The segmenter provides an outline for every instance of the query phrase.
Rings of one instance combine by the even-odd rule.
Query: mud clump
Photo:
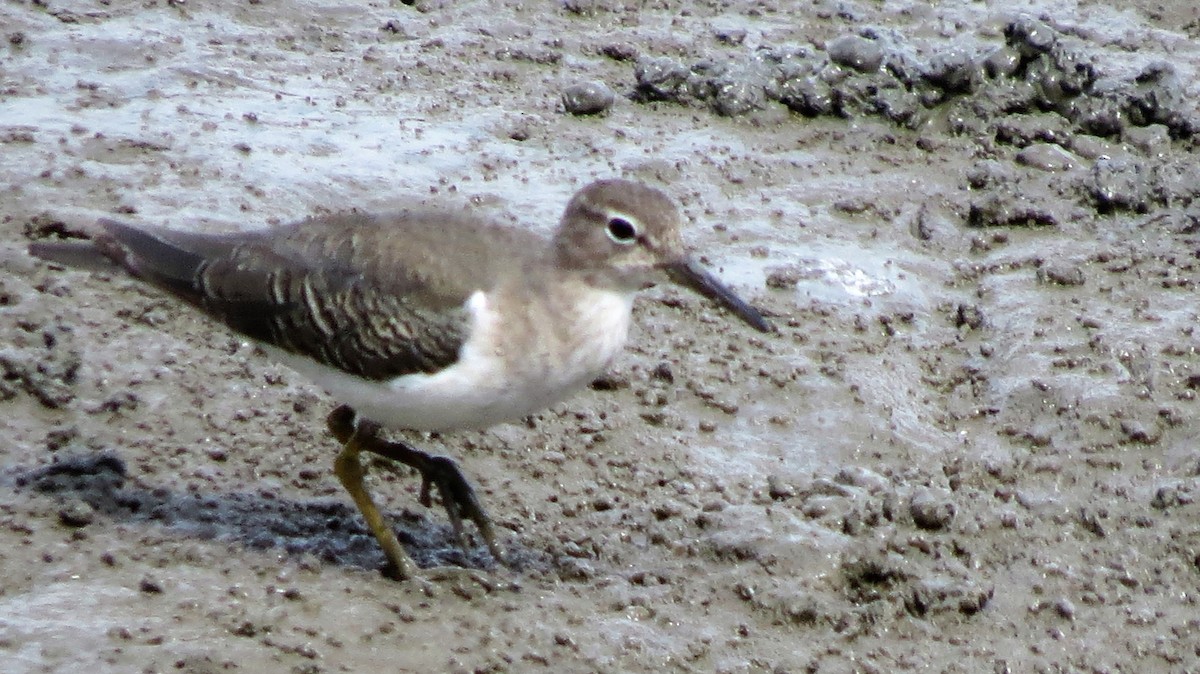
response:
[[[899,33],[868,28],[830,40],[823,50],[815,47],[763,47],[745,55],[701,60],[688,64],[674,58],[643,56],[634,65],[634,99],[706,106],[719,115],[738,117],[777,103],[805,117],[876,117],[927,135],[934,126],[974,141],[990,152],[1009,145],[1017,151],[1000,153],[1025,169],[1015,185],[974,198],[966,219],[970,226],[1058,226],[1064,216],[1035,195],[1064,182],[1082,203],[1102,214],[1120,211],[1143,213],[1172,204],[1190,205],[1200,191],[1200,176],[1191,161],[1168,158],[1170,144],[1192,140],[1200,126],[1200,115],[1187,103],[1186,88],[1173,64],[1163,61],[1152,62],[1130,79],[1106,75],[1084,39],[1064,34],[1043,21],[1021,16],[1003,28],[1004,43],[991,46],[950,45],[923,61]],[[1105,141],[1118,141],[1134,152],[1112,157]]]
[[[74,388],[82,361],[79,350],[74,346],[72,328],[63,324],[41,325],[25,322],[19,322],[7,331],[6,345],[0,349],[0,400],[8,400],[21,393],[31,395],[47,408],[56,409],[65,406],[75,398]]]
[[[999,120],[1015,115],[1054,113],[1076,132],[1107,137],[1119,136],[1125,128],[1163,124],[1173,139],[1189,139],[1200,126],[1197,115],[1187,103],[1185,89],[1173,65],[1165,62],[1151,63],[1130,82],[1103,76],[1077,41],[1071,42],[1048,24],[1024,16],[1011,22],[1004,28],[1005,44],[982,48],[951,45],[922,62],[899,34],[869,28],[828,41],[824,50],[806,47],[765,47],[740,57],[701,60],[688,64],[666,57],[644,57],[635,62],[636,99],[708,105],[720,115],[743,115],[774,100],[805,116],[879,116],[912,128],[931,119],[941,107],[955,132],[994,136]]]

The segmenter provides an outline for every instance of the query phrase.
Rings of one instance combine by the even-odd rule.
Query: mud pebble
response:
[[[903,87],[895,86],[883,86],[876,89],[874,95],[868,99],[868,111],[877,111],[892,122],[905,127],[914,128],[919,124],[922,105],[918,96]]]
[[[1135,162],[1114,159],[1097,161],[1093,167],[1089,180],[1089,190],[1101,213],[1117,210],[1131,210],[1137,212],[1145,212],[1148,208],[1148,189],[1142,165]]]
[[[560,577],[566,580],[587,580],[594,577],[596,574],[594,567],[586,560],[574,557],[563,556],[557,560],[558,569]]]
[[[52,452],[57,451],[66,446],[78,438],[79,434],[78,429],[74,426],[51,429],[46,435],[45,444],[47,449]]]
[[[652,506],[651,511],[657,520],[665,520],[679,515],[683,512],[683,508],[681,504],[675,501],[665,501]]]
[[[31,240],[38,240],[46,238],[62,239],[79,238],[86,238],[86,234],[77,228],[70,225],[58,218],[52,216],[48,213],[41,213],[33,216],[23,225],[22,233],[25,238]]]
[[[1065,598],[1061,598],[1055,602],[1054,609],[1059,617],[1069,620],[1073,620],[1076,614],[1076,608],[1070,600]]]
[[[922,529],[931,530],[941,530],[949,527],[953,520],[956,512],[954,504],[942,494],[936,494],[933,490],[923,489],[914,494],[910,502],[909,510],[915,524]]]
[[[635,61],[638,57],[638,52],[636,48],[629,44],[621,43],[613,43],[602,46],[600,49],[601,54],[613,60],[622,62],[627,61]]]
[[[1154,425],[1148,426],[1139,421],[1127,419],[1121,421],[1120,426],[1128,441],[1143,444],[1156,444],[1161,438],[1161,433]]]
[[[796,495],[796,488],[776,475],[771,475],[767,477],[768,489],[768,494],[772,500],[780,501],[788,499]]]
[[[805,491],[806,495],[821,496],[828,496],[850,498],[854,497],[854,491],[846,485],[834,480],[826,478],[817,478]]]
[[[1184,486],[1175,484],[1162,486],[1157,489],[1151,501],[1151,506],[1158,510],[1165,510],[1169,508],[1190,505],[1196,500],[1189,488]]]
[[[554,634],[555,645],[569,648],[575,651],[578,647],[576,642],[572,637],[567,634],[559,632]]]
[[[855,35],[847,35],[835,39],[827,44],[826,49],[831,62],[865,73],[869,73],[878,71],[883,62],[884,56],[883,51],[878,42]]]
[[[758,81],[742,75],[736,75],[718,82],[712,101],[714,110],[719,114],[725,116],[739,116],[763,107],[764,101],[763,87]]]
[[[1085,276],[1083,270],[1079,265],[1068,263],[1052,261],[1039,268],[1037,272],[1037,279],[1043,283],[1067,286],[1082,286],[1085,282]]]
[[[145,594],[161,594],[164,590],[161,582],[154,578],[148,576],[142,578],[139,583],[139,591]]]
[[[1077,514],[1078,521],[1083,528],[1099,538],[1107,538],[1107,530],[1102,520],[1107,517],[1107,513],[1090,508],[1080,508]]]
[[[90,414],[115,413],[127,410],[135,410],[140,404],[140,400],[136,393],[128,390],[115,392],[100,403],[86,410]]]
[[[1135,89],[1130,95],[1128,112],[1132,123],[1138,126],[1144,126],[1156,123],[1162,124],[1170,128],[1175,137],[1189,137],[1196,131],[1197,123],[1191,108],[1191,103],[1184,86],[1173,66],[1165,62],[1156,62],[1147,66],[1135,78]]]
[[[1017,49],[1025,58],[1031,58],[1051,51],[1057,41],[1057,33],[1047,25],[1030,17],[1024,16],[1012,22],[1006,26],[1004,33],[1009,45]]]
[[[1085,133],[1103,137],[1111,137],[1119,134],[1127,124],[1124,101],[1128,98],[1126,83],[1110,78],[1100,77],[1090,85],[1087,95],[1076,98],[1060,112],[1072,119],[1077,127]]]
[[[634,72],[638,91],[642,96],[655,100],[670,100],[676,97],[676,90],[686,82],[688,75],[688,69],[681,64],[669,58],[642,57],[635,62]]]
[[[1024,148],[1018,152],[1015,159],[1021,165],[1046,171],[1064,171],[1072,169],[1079,165],[1078,159],[1069,152],[1058,145],[1050,143],[1035,143]]]
[[[968,52],[961,50],[952,49],[936,54],[931,59],[924,77],[929,83],[946,92],[954,94],[974,91],[982,79],[983,71],[982,65],[976,62]]]
[[[1078,134],[1070,139],[1069,147],[1076,154],[1084,159],[1095,160],[1106,157],[1112,157],[1117,150],[1112,143],[1100,137],[1087,134]]]
[[[958,328],[965,326],[973,330],[977,330],[981,328],[985,325],[985,320],[982,308],[978,305],[961,303],[956,306],[955,327]]]
[[[1070,140],[1073,135],[1068,123],[1061,115],[1050,113],[1037,113],[1033,114],[1013,114],[996,121],[996,141],[1023,147],[1040,142],[1062,145]]]
[[[598,81],[590,81],[570,85],[562,91],[562,102],[567,112],[576,115],[595,115],[607,110],[614,104],[614,95],[612,90],[603,83]]]
[[[1152,124],[1144,127],[1127,127],[1122,130],[1122,141],[1132,147],[1149,156],[1160,156],[1169,150],[1171,141],[1169,128],[1161,124]]]
[[[93,507],[85,501],[79,500],[74,500],[59,510],[58,514],[59,520],[63,525],[74,528],[86,526],[92,523],[95,518],[95,511]]]
[[[592,390],[601,391],[614,391],[630,387],[630,380],[627,374],[608,372],[593,380],[589,386]]]
[[[992,193],[972,202],[969,209],[967,222],[970,227],[1017,226],[1033,227],[1038,226],[1054,227],[1058,225],[1058,218],[1048,210],[1034,205],[1017,196]]]
[[[833,113],[835,108],[834,101],[835,95],[831,86],[813,77],[788,79],[779,87],[779,100],[791,110],[797,113],[810,117],[829,115]]]
[[[818,519],[827,515],[832,512],[839,509],[839,500],[828,497],[814,497],[805,501],[801,509],[804,516],[810,519]]]
[[[1019,51],[1009,46],[1005,46],[996,49],[985,56],[982,60],[984,72],[988,77],[997,78],[1012,76],[1020,67],[1021,59]]]
[[[905,608],[913,615],[920,617],[945,612],[955,612],[965,615],[972,615],[984,609],[994,595],[994,588],[989,586],[985,587],[973,582],[934,577],[920,580],[914,584],[908,598],[905,602]]]
[[[733,46],[738,46],[743,44],[748,34],[747,30],[743,28],[735,28],[719,27],[712,31],[713,37],[720,43]]]
[[[858,466],[847,466],[839,469],[832,479],[835,484],[862,489],[870,493],[881,492],[889,486],[888,479],[880,474]]]
[[[669,362],[663,361],[657,364],[651,373],[651,378],[668,383],[673,383],[675,379],[673,371]]]
[[[791,289],[797,286],[803,276],[802,270],[797,266],[770,268],[766,275],[765,283],[767,287],[777,289]]]

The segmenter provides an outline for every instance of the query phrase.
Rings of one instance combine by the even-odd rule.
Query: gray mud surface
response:
[[[1200,282],[1199,11],[1192,2],[1075,3],[681,2],[399,2],[45,2],[0,5],[0,669],[6,672],[894,672],[1200,672],[1200,371],[1197,286]],[[524,423],[415,441],[460,459],[496,518],[512,568],[496,568],[481,547],[457,551],[442,510],[421,508],[415,476],[375,465],[372,486],[422,566],[469,566],[485,576],[397,584],[378,572],[384,559],[330,470],[336,449],[323,424],[332,400],[246,343],[130,279],[37,264],[24,253],[29,240],[70,236],[100,215],[194,229],[256,228],[333,209],[385,209],[413,198],[462,204],[548,232],[569,195],[587,180],[619,174],[666,188],[695,222],[687,235],[718,273],[773,316],[780,331],[759,336],[689,293],[663,286],[641,296],[631,347],[596,386]]]

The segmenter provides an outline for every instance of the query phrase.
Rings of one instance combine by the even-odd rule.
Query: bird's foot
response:
[[[472,486],[453,459],[442,455],[430,455],[424,453],[423,466],[417,468],[422,473],[422,485],[419,501],[426,507],[432,507],[431,487],[436,486],[460,547],[466,552],[468,546],[462,522],[467,519],[475,524],[490,553],[497,562],[504,564],[504,560],[496,540],[491,520]]]
[[[453,529],[457,541],[464,552],[469,550],[462,522],[467,519],[475,524],[490,553],[497,562],[504,564],[505,560],[498,545],[491,520],[471,484],[457,463],[450,457],[430,454],[403,442],[387,440],[381,437],[379,425],[366,419],[356,419],[357,415],[350,407],[342,405],[335,409],[328,417],[328,425],[332,434],[344,444],[354,442],[357,450],[370,452],[416,469],[422,476],[420,502],[427,507],[432,506],[431,489],[436,487]]]

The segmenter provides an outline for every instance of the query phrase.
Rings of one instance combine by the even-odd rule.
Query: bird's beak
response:
[[[669,277],[675,282],[688,287],[702,295],[716,301],[731,311],[751,326],[762,332],[769,332],[774,329],[771,323],[766,320],[759,311],[740,298],[729,288],[689,257],[685,257],[664,265],[664,269]]]

